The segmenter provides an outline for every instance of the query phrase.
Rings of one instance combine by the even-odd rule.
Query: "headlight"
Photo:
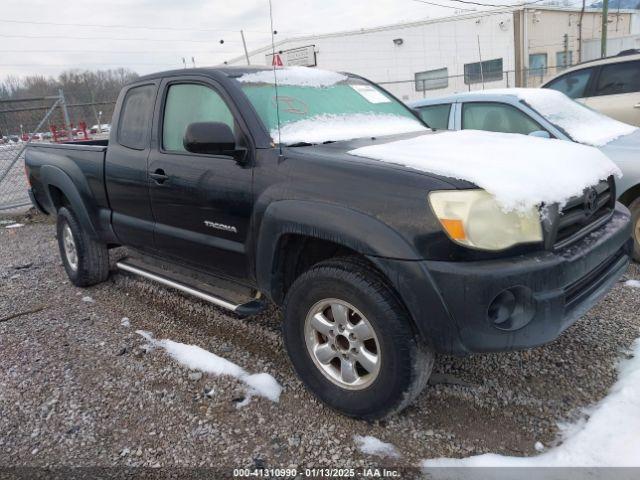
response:
[[[454,241],[466,246],[487,250],[501,250],[520,243],[539,242],[543,239],[539,210],[533,207],[529,212],[523,213],[514,211],[506,212],[499,206],[492,195],[483,190],[456,190],[454,191],[437,191],[429,194],[429,201],[434,212],[448,236]]]

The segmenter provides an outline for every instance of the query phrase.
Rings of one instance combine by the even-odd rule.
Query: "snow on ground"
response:
[[[400,455],[395,446],[389,443],[384,442],[373,436],[366,436],[354,435],[353,439],[360,451],[365,454],[369,455],[373,455],[381,457],[399,458]]]
[[[623,284],[626,286],[636,288],[640,288],[640,281],[636,280],[628,280]]]
[[[126,328],[130,327],[130,319],[127,317],[123,317],[121,320],[121,326],[128,327]]]
[[[5,226],[6,229],[12,229],[24,227],[24,224],[18,223],[15,223]]]
[[[310,143],[321,143],[327,141],[337,141],[358,138],[366,138],[413,132],[427,131],[426,127],[410,117],[389,114],[359,113],[358,114],[338,115],[325,114],[302,120],[291,122],[281,126],[280,133],[280,141],[284,144],[292,144],[301,142]],[[278,139],[278,131],[275,129],[270,132],[273,139]]]
[[[368,146],[352,150],[350,154],[402,165],[418,170],[469,181],[492,194],[503,209],[527,212],[541,203],[565,203],[572,196],[581,195],[584,189],[613,174],[621,176],[620,169],[596,148],[570,142],[513,134],[466,130],[422,135],[409,139]]]
[[[640,339],[637,339],[632,347],[631,358],[622,361],[619,366],[619,377],[609,393],[601,402],[587,411],[587,418],[575,424],[562,426],[564,434],[563,442],[558,446],[540,455],[532,457],[512,457],[494,454],[486,454],[460,459],[444,458],[425,460],[421,464],[423,468],[442,467],[630,467],[640,467]]]
[[[602,146],[619,137],[633,133],[637,128],[633,126],[613,119],[603,114],[589,108],[571,99],[561,92],[551,89],[517,88],[515,89],[499,89],[482,91],[487,94],[501,94],[516,95],[552,123],[562,129],[576,142],[596,146]]]
[[[300,66],[291,66],[293,67],[275,68],[275,74],[279,85],[302,86],[319,88],[332,86],[349,78],[342,74],[336,72],[319,69]],[[253,73],[247,73],[235,79],[242,83],[264,83],[273,85],[275,81],[273,70],[264,70]]]
[[[89,303],[95,303],[95,301],[92,297],[88,296],[83,296],[81,300],[84,302]]]
[[[224,375],[232,376],[245,383],[248,388],[248,394],[245,399],[246,405],[253,394],[262,396],[274,402],[278,402],[282,388],[272,376],[266,373],[250,374],[236,364],[226,359],[195,345],[184,344],[167,339],[156,340],[150,332],[139,330],[135,331],[148,341],[151,346],[163,348],[174,360],[190,369],[212,374],[217,376]]]

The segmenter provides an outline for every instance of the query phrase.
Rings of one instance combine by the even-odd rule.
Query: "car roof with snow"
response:
[[[490,101],[492,100],[505,102],[512,101],[517,101],[521,100],[521,92],[528,89],[513,88],[509,89],[495,89],[470,92],[464,92],[441,96],[428,98],[407,102],[410,107],[419,107],[466,101]]]
[[[222,74],[229,77],[233,77],[240,76],[244,74],[254,73],[267,70],[271,71],[273,68],[266,66],[224,66],[204,67],[183,69],[177,69],[158,72],[139,77],[131,83],[137,83],[141,81],[150,80],[173,76]]]

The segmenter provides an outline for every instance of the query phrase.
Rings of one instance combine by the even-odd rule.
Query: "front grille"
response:
[[[604,261],[591,271],[573,283],[566,287],[564,291],[565,295],[565,308],[568,312],[576,304],[596,290],[603,283],[607,280],[607,272],[623,258],[626,254],[623,248],[616,253],[616,254]]]
[[[580,238],[584,235],[589,232],[591,227],[599,221],[611,215],[615,207],[615,190],[613,178],[601,182],[595,186],[587,188],[581,196],[571,198],[559,213],[557,221],[557,232],[555,240],[556,247],[565,245],[573,240]]]

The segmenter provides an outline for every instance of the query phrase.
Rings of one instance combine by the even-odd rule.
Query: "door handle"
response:
[[[640,108],[640,102],[636,104],[635,103],[634,108]]]
[[[163,169],[156,169],[154,173],[149,174],[149,175],[155,182],[159,184],[163,184],[163,183],[170,178],[166,175]]]

